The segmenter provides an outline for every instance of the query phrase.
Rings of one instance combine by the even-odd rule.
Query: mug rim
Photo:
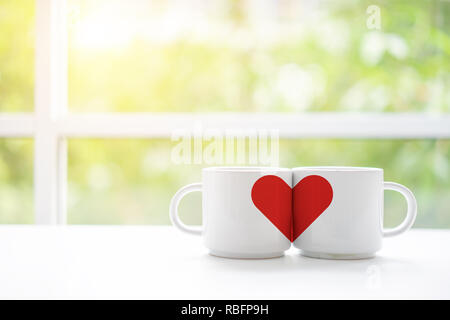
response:
[[[288,168],[276,167],[268,167],[246,166],[214,166],[216,167],[211,167],[203,168],[202,171],[209,172],[219,172],[240,173],[261,172],[274,171],[281,172],[288,172],[292,170]]]
[[[344,166],[310,166],[308,167],[298,167],[292,168],[292,171],[318,171],[337,172],[383,172],[382,168],[370,167],[366,167]]]

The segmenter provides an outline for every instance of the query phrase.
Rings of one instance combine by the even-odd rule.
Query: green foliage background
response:
[[[188,36],[163,45],[137,37],[119,50],[77,48],[74,39],[78,25],[69,21],[69,99],[71,111],[80,112],[115,111],[211,112],[222,111],[266,112],[337,111],[342,112],[397,112],[418,111],[434,113],[450,112],[450,2],[434,0],[358,1],[318,1],[321,16],[312,23],[299,24],[305,29],[290,33],[267,45],[264,38],[248,37],[243,45],[230,45],[235,39],[217,37],[214,41],[194,41]],[[168,204],[173,193],[184,184],[200,180],[200,165],[174,165],[169,156],[174,143],[167,139],[142,140],[128,139],[74,139],[69,141],[69,223],[92,224],[168,224]],[[294,139],[280,141],[280,165],[288,167],[307,165],[341,165],[384,167],[386,180],[399,182],[411,188],[418,198],[419,214],[416,227],[450,227],[450,140],[356,140],[334,139]],[[0,112],[32,111],[34,83],[34,0],[0,0]],[[32,172],[32,139],[1,139],[0,143],[0,223],[33,223]],[[227,0],[224,12],[215,19],[231,28],[230,37],[237,38],[242,30],[251,30],[244,2]],[[386,192],[386,226],[393,226],[401,220],[406,205],[396,193]],[[296,16],[290,6],[296,1],[281,1],[278,19],[292,29],[299,28],[298,22],[309,18],[307,9]],[[199,194],[189,196],[183,204],[182,213],[188,223],[201,223]],[[381,10],[381,31],[368,30],[366,9],[370,5],[378,5]],[[105,1],[69,0],[69,8],[81,16],[97,3],[105,5]],[[171,9],[166,1],[155,1],[160,11]],[[288,93],[284,89],[286,84],[292,87]]]

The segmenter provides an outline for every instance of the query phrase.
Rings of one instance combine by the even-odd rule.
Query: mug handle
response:
[[[194,183],[185,186],[178,190],[173,197],[170,204],[170,217],[172,224],[182,231],[192,234],[198,235],[202,235],[202,227],[193,226],[189,226],[183,223],[180,219],[178,215],[178,207],[180,202],[183,197],[189,193],[196,191],[202,191],[202,183]]]
[[[400,184],[392,182],[384,182],[384,190],[391,190],[396,191],[402,194],[405,198],[407,202],[407,213],[405,218],[400,225],[394,228],[388,229],[383,229],[383,237],[389,237],[398,235],[410,229],[414,222],[416,218],[417,212],[417,204],[416,199],[413,193],[406,187]]]

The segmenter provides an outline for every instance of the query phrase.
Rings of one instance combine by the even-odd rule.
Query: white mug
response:
[[[381,247],[383,237],[394,236],[407,231],[414,223],[417,211],[417,205],[416,200],[412,192],[404,186],[393,182],[384,182],[383,170],[378,168],[346,167],[302,167],[293,169],[293,183],[294,187],[293,202],[294,229],[298,228],[293,234],[294,246],[299,249],[303,255],[319,258],[338,259],[356,259],[372,257]],[[393,190],[402,194],[407,202],[407,215],[400,225],[392,229],[383,229],[384,190]]]
[[[212,255],[231,258],[269,258],[282,256],[291,245],[290,232],[292,220],[291,213],[291,195],[292,173],[290,169],[257,167],[211,167],[202,170],[202,183],[194,183],[181,188],[172,198],[170,206],[170,215],[172,223],[182,231],[203,236],[204,243]],[[202,227],[185,225],[178,217],[178,206],[181,199],[187,194],[194,191],[202,191],[202,213],[203,223]],[[263,214],[257,206],[263,207],[265,205],[270,207],[271,212],[277,213],[275,217]],[[266,203],[267,198],[274,199],[271,203]],[[269,192],[271,197],[266,197]],[[280,233],[280,228],[285,231]]]

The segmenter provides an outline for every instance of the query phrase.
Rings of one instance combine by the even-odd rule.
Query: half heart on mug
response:
[[[309,175],[298,182],[293,189],[293,234],[291,240],[293,242],[328,208],[332,201],[333,197],[333,190],[328,180],[318,175]]]
[[[288,239],[292,242],[292,191],[290,186],[282,179],[273,175],[266,175],[257,180],[252,187],[251,195],[253,203],[264,216]]]
[[[292,242],[300,236],[328,207],[331,204],[333,196],[333,190],[329,182],[323,177],[316,175],[311,175],[304,178],[292,189],[279,177],[271,175],[267,175],[257,180],[253,186],[251,194],[253,203],[266,218],[281,232]]]

